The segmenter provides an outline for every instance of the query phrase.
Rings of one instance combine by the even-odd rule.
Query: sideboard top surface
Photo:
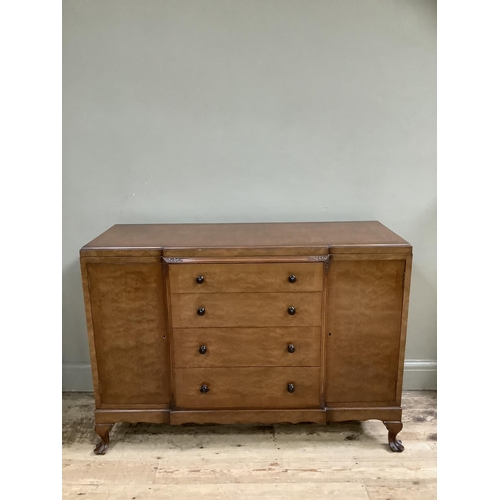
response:
[[[285,247],[289,254],[305,255],[309,254],[386,252],[411,253],[411,245],[379,222],[375,221],[353,222],[248,223],[192,224],[116,224],[80,249],[81,256],[93,256],[162,255],[167,256],[200,255],[216,255],[223,250],[225,255],[255,255],[255,250],[259,249],[267,255],[279,254]]]

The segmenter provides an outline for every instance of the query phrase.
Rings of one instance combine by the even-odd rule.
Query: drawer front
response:
[[[169,279],[171,293],[211,293],[250,292],[307,292],[322,291],[323,285],[323,264],[319,263],[292,263],[234,264],[178,264],[170,265],[169,272]]]
[[[199,327],[234,327],[297,326],[321,326],[321,313],[322,293],[316,292],[312,293],[235,293],[213,294],[173,294],[171,299],[172,303],[172,324],[174,328]]]
[[[174,360],[176,368],[251,366],[320,366],[320,327],[296,327],[284,328],[276,327],[272,328],[206,328],[174,329],[173,333],[174,341]]]
[[[175,392],[176,408],[181,409],[187,409],[264,408],[315,408],[320,406],[320,367],[302,367],[298,368],[282,367],[271,368],[267,367],[253,367],[249,368],[209,368],[175,369]],[[289,392],[289,384],[293,384],[293,392]]]

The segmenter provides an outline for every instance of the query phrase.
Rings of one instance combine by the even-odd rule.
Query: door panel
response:
[[[119,264],[109,263],[88,263],[87,268],[90,292],[90,302],[92,310],[93,328],[101,398],[101,404],[169,404],[169,356],[167,347],[162,267],[160,262]]]
[[[364,260],[362,256],[359,260],[333,260],[329,271],[326,344],[326,404],[353,402],[386,402],[397,401],[396,393],[399,357],[405,260],[380,260],[376,259]]]

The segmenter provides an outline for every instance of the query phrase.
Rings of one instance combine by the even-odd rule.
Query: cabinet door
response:
[[[406,261],[404,257],[400,259],[389,259],[379,256],[334,256],[329,270],[326,345],[326,403],[333,405],[337,403],[396,403],[398,399],[398,379],[402,328],[403,294]]]
[[[93,335],[93,344],[97,368],[98,386],[101,404],[169,404],[169,354],[167,348],[164,291],[162,267],[161,262],[110,263],[106,261],[101,263],[87,262],[87,271]]]

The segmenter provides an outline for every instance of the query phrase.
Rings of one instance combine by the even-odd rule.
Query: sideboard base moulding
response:
[[[105,454],[109,445],[109,433],[115,423],[202,424],[228,424],[327,423],[379,419],[387,427],[390,450],[397,452],[405,450],[397,435],[402,430],[401,399],[412,255],[411,245],[377,221],[359,222],[115,225],[79,250],[95,399],[95,430],[101,440],[94,453]]]

